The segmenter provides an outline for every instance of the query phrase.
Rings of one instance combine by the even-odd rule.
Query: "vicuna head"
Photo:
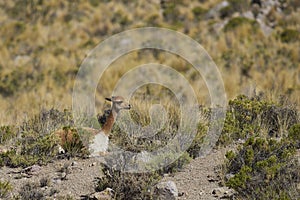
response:
[[[107,100],[112,102],[111,112],[110,113],[106,120],[105,124],[103,125],[102,130],[104,133],[108,135],[110,132],[119,112],[119,111],[124,109],[128,110],[131,108],[130,104],[126,102],[124,98],[120,96],[114,96],[110,98],[104,98]]]
[[[113,96],[110,98],[104,98],[107,100],[112,102],[112,112],[115,117],[116,117],[116,116],[120,110],[125,109],[130,109],[131,107],[129,103],[125,102],[124,98],[120,96]]]

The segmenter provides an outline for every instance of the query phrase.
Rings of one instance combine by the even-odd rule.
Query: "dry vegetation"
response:
[[[24,0],[0,1],[0,56],[0,147],[15,145],[14,149],[5,153],[1,153],[0,166],[29,166],[35,163],[45,164],[56,156],[55,151],[56,139],[48,134],[61,127],[68,131],[74,124],[70,111],[72,102],[72,91],[75,78],[82,61],[97,44],[112,35],[132,28],[153,26],[169,28],[186,34],[200,43],[216,63],[222,75],[227,96],[231,100],[222,134],[217,145],[231,145],[241,139],[246,141],[237,152],[229,152],[225,172],[234,176],[223,182],[240,192],[241,197],[250,199],[265,194],[264,198],[274,198],[281,189],[278,199],[292,199],[298,191],[300,175],[293,172],[292,168],[299,168],[293,161],[293,156],[299,148],[299,121],[300,89],[300,33],[299,3],[295,0],[286,0],[287,5],[280,14],[270,10],[268,21],[273,23],[273,32],[268,36],[264,34],[255,21],[240,17],[235,17],[233,13],[250,9],[249,1],[240,2],[233,0],[229,1],[231,6],[222,9],[220,18],[208,19],[204,15],[220,1],[184,0],[167,1],[164,5],[155,0],[145,1],[123,1],[71,0],[65,1],[47,0]],[[208,126],[207,121],[210,102],[208,90],[203,79],[190,64],[183,59],[167,52],[146,49],[129,53],[116,60],[104,73],[99,82],[96,93],[97,112],[102,113],[105,97],[110,95],[119,79],[128,71],[141,64],[156,62],[171,66],[185,76],[196,92],[199,103],[205,106],[196,137],[191,146],[178,162],[162,170],[166,172],[175,171],[190,159],[196,157]],[[166,126],[153,138],[151,143],[142,140],[134,141],[115,126],[111,138],[114,143],[130,150],[138,151],[155,149],[165,144],[177,132],[179,117],[178,102],[172,100],[175,96],[168,90],[156,85],[147,85],[138,89],[131,100],[133,108],[130,112],[132,119],[142,126],[148,125],[151,121],[148,110],[154,104],[161,103],[168,112]],[[130,195],[146,191],[150,185],[157,181],[160,174],[155,174],[149,183],[130,175],[119,176],[117,172],[112,172],[116,179],[99,182],[98,189],[105,189],[106,185],[118,191],[117,198],[126,198]],[[144,188],[134,188],[127,194],[122,193],[128,185],[116,183],[120,178],[143,185]],[[0,197],[4,198],[11,189],[10,183],[0,180]],[[82,149],[75,144],[69,144],[69,151],[72,156],[78,155]],[[230,20],[222,30],[215,27],[225,19]],[[291,190],[281,185],[290,182],[294,185]],[[260,188],[255,187],[255,178],[260,180]],[[255,158],[256,152],[264,152],[263,156]],[[242,93],[251,97],[237,96]],[[142,195],[149,198],[148,191]],[[270,166],[277,162],[275,168]],[[273,137],[282,140],[274,141]],[[281,150],[286,147],[288,152]],[[269,187],[263,187],[271,182]]]
[[[275,98],[282,94],[288,95],[293,102],[299,102],[299,33],[299,18],[296,11],[291,8],[285,10],[286,14],[275,18],[277,25],[271,35],[267,37],[258,29],[254,30],[251,24],[245,23],[229,31],[216,32],[213,27],[219,20],[204,20],[203,13],[220,1],[191,1],[172,1],[166,4],[164,10],[159,3],[144,1],[131,1],[126,4],[122,1],[59,1],[43,1],[39,0],[1,2],[1,46],[0,50],[1,58],[0,64],[1,74],[1,124],[7,124],[39,112],[41,107],[57,107],[61,109],[70,107],[73,83],[80,64],[88,52],[100,42],[111,35],[132,28],[150,26],[167,27],[185,33],[200,43],[209,53],[221,70],[227,94],[230,99],[241,92],[249,91],[254,86],[271,98]],[[103,96],[109,95],[116,81],[125,72],[141,63],[148,63],[153,60],[173,67],[179,70],[191,80],[196,90],[201,89],[200,102],[207,103],[205,85],[199,76],[194,78],[189,65],[182,59],[163,53],[157,59],[150,53],[135,52],[129,55],[124,56],[113,64],[105,77],[99,83],[98,104],[102,104]],[[293,34],[298,34],[294,40]]]

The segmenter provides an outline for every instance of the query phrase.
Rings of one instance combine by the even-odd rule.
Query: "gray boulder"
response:
[[[172,181],[168,181],[164,182],[161,182],[156,185],[154,189],[153,197],[154,199],[163,200],[175,200],[178,196],[178,190],[176,184]]]

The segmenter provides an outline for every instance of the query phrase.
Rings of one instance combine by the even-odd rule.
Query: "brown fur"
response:
[[[97,130],[95,129],[84,127],[86,128],[82,128],[83,130],[88,132],[92,135],[96,135],[97,134],[101,131],[106,135],[109,136],[110,133],[112,128],[115,121],[115,117],[117,116],[119,110],[122,109],[130,109],[130,105],[124,102],[124,98],[119,96],[117,96],[110,98],[106,98],[106,100],[111,101],[113,102],[112,109],[112,111],[107,118],[106,121],[101,130]],[[60,144],[62,147],[66,144],[82,144],[81,138],[79,137],[78,130],[71,128],[66,127],[55,132],[54,134],[58,137],[60,141]]]
[[[112,111],[106,120],[106,123],[103,125],[102,130],[107,136],[108,136],[111,131],[112,128],[115,120]]]
[[[71,144],[69,143],[75,144],[79,144],[80,142],[81,141],[77,141],[77,138],[79,137],[75,137],[75,134],[77,134],[77,131],[74,129],[65,128],[61,129],[55,132],[55,134],[60,140],[60,145],[63,146],[68,143]]]

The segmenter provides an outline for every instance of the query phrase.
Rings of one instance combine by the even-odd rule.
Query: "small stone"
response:
[[[178,196],[178,190],[175,183],[172,181],[167,181],[165,182],[161,182],[156,185],[154,189],[154,196],[153,194],[154,199],[167,200],[175,200]]]
[[[208,175],[207,178],[209,182],[215,182],[219,181],[219,179],[211,175]]]
[[[232,189],[227,188],[229,187],[221,187],[213,189],[212,193],[214,197],[221,198],[221,199],[224,198],[228,198],[232,197],[235,193],[236,192]]]
[[[94,193],[89,196],[89,199],[104,200],[111,200],[113,195],[113,190],[110,188],[106,188],[106,189],[100,192],[96,192]]]
[[[58,146],[58,153],[61,154],[65,154],[65,150],[59,145]]]
[[[62,172],[61,175],[61,180],[65,180],[67,176],[67,173],[66,172]]]
[[[89,163],[89,167],[96,166],[96,164],[98,163],[94,162],[90,164]]]
[[[185,195],[185,192],[179,192],[178,195],[180,197]]]
[[[61,179],[53,179],[53,183],[57,184],[61,184],[62,183]]]
[[[225,175],[225,180],[228,180],[234,177],[235,175],[230,173]]]

